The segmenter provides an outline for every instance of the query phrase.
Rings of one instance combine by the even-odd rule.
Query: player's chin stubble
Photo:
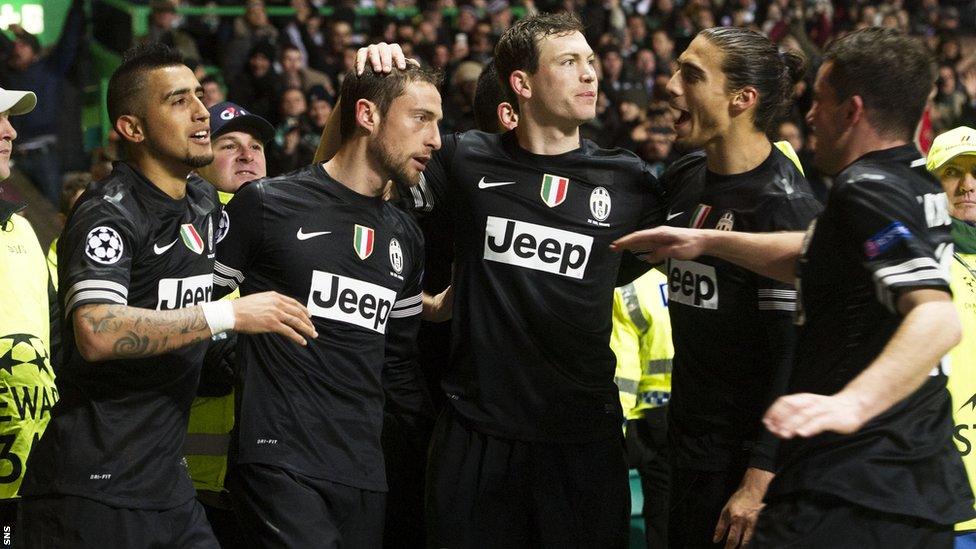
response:
[[[201,155],[195,156],[191,155],[187,155],[184,160],[184,164],[194,169],[202,168],[212,163],[214,157],[211,153],[210,155]]]

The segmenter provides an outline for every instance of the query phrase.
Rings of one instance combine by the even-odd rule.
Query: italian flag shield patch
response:
[[[354,249],[361,260],[365,260],[372,254],[374,246],[374,229],[356,224],[354,232]]]
[[[192,224],[182,224],[180,230],[180,234],[183,242],[190,250],[199,255],[204,251],[204,242]]]
[[[543,178],[540,194],[544,203],[551,208],[562,204],[565,200],[567,195],[569,182],[568,178],[561,177],[549,174],[545,174]]]

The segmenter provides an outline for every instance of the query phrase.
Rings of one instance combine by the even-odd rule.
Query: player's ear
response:
[[[497,115],[501,125],[504,130],[512,130],[517,126],[518,120],[518,116],[511,104],[507,102],[501,102],[497,108]]]
[[[145,133],[140,120],[136,115],[121,115],[115,122],[115,129],[122,138],[127,141],[138,143],[145,139]]]
[[[863,98],[859,95],[853,95],[845,101],[844,118],[845,123],[850,127],[858,123],[862,118],[866,116]]]
[[[379,111],[376,104],[366,99],[360,99],[356,102],[355,109],[356,124],[369,134],[372,135],[380,121]]]
[[[517,70],[512,72],[509,78],[509,84],[516,95],[527,99],[531,98],[532,93],[528,75],[525,71]]]
[[[734,93],[731,103],[731,110],[733,115],[741,114],[758,103],[758,92],[753,86],[746,86],[746,87]]]

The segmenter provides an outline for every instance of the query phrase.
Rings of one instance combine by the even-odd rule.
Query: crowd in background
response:
[[[163,42],[182,51],[205,87],[207,106],[228,98],[273,122],[278,132],[268,149],[269,176],[287,172],[311,161],[322,128],[331,111],[338,87],[353,64],[358,46],[381,41],[401,43],[406,54],[445,72],[443,132],[461,131],[473,128],[472,100],[479,72],[492,55],[495,42],[519,14],[573,9],[587,25],[587,39],[596,52],[599,77],[598,117],[583,127],[583,135],[606,147],[622,147],[635,151],[659,173],[679,154],[672,149],[673,133],[666,89],[673,62],[699,30],[718,25],[747,26],[765,34],[784,50],[800,50],[811,63],[806,78],[797,85],[795,109],[771,137],[792,142],[817,189],[824,188],[810,161],[814,144],[803,117],[811,101],[812,80],[823,48],[832,39],[857,28],[876,25],[896,27],[922,37],[938,58],[939,80],[918,136],[923,149],[942,131],[961,125],[976,126],[976,1],[894,0],[878,3],[844,0],[525,0],[410,0],[389,2],[385,0],[290,0],[294,16],[269,18],[264,0],[248,0],[244,16],[180,16],[175,0],[151,0],[148,35],[137,39]],[[17,28],[13,40],[4,42],[7,59],[0,74],[0,87],[35,90],[16,76],[54,55],[57,62],[47,62],[47,80],[62,78],[77,48],[79,28],[70,18],[59,43],[44,55],[34,38]],[[53,202],[56,196],[46,181],[51,163],[24,161],[21,168]],[[103,174],[117,154],[111,148],[93,158],[95,177]],[[184,0],[187,6],[240,5],[239,0]],[[326,4],[333,9],[327,18],[317,8]],[[21,135],[19,147],[32,142]],[[29,124],[28,116],[13,123]],[[98,37],[99,17],[93,29]]]

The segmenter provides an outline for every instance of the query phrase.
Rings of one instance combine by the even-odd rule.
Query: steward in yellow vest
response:
[[[669,473],[667,446],[666,405],[670,397],[672,361],[674,353],[667,304],[667,277],[657,270],[651,270],[631,283],[616,289],[614,293],[613,322],[610,345],[617,359],[615,376],[626,421],[627,454],[630,465],[640,473],[644,500],[643,514],[647,547],[666,547],[667,540]]]

